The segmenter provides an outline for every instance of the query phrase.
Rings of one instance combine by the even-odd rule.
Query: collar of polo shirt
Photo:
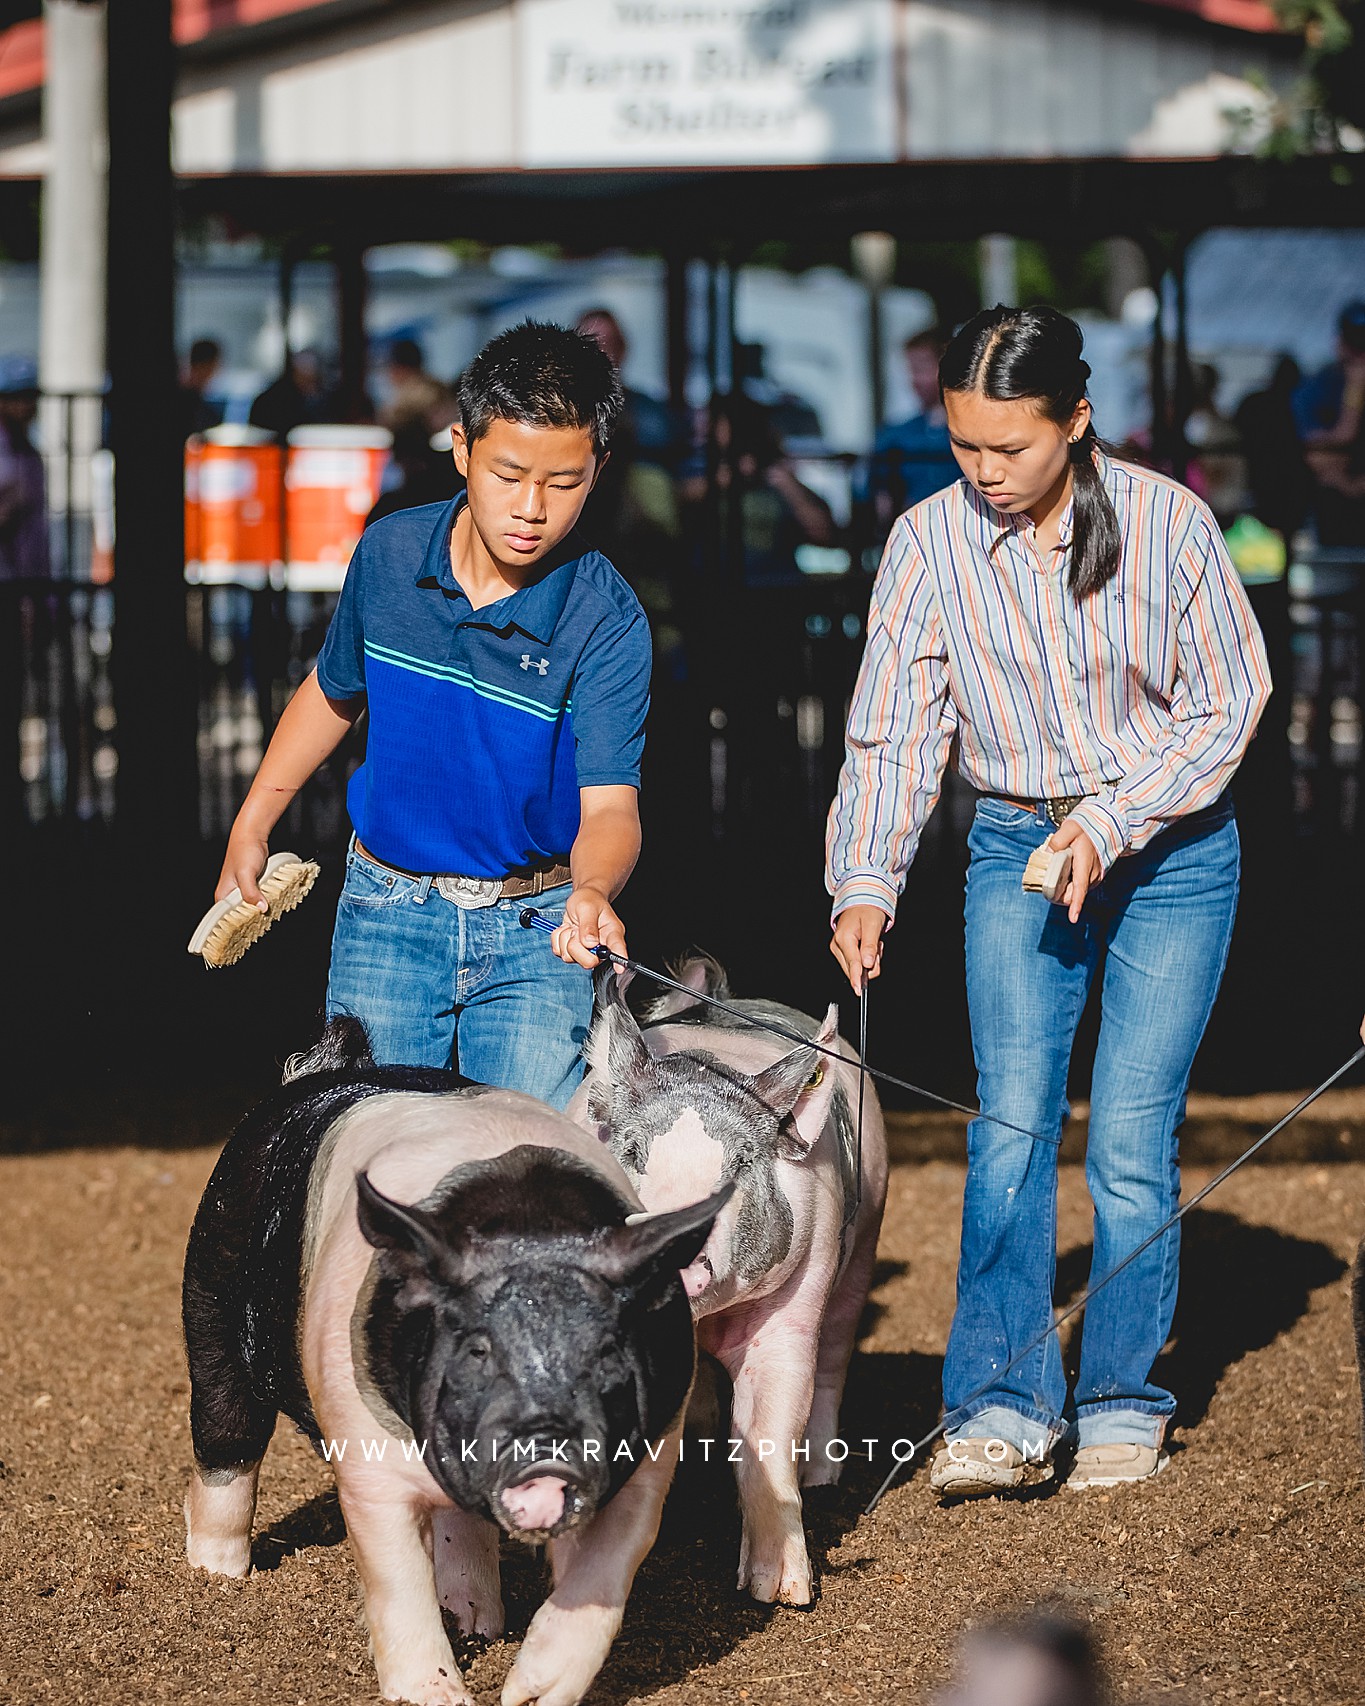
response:
[[[588,549],[575,529],[537,567],[540,572],[536,581],[476,610],[471,610],[463,620],[500,631],[515,629],[541,645],[548,645],[562,616],[573,581],[573,565]],[[415,585],[440,590],[447,598],[462,599],[466,597],[454,576],[450,560],[450,538],[458,515],[467,500],[463,491],[443,510],[430,539]]]

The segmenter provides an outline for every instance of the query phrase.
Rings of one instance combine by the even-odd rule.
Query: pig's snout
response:
[[[562,1477],[543,1475],[522,1482],[504,1490],[501,1495],[501,1503],[513,1527],[524,1532],[551,1531],[564,1521],[567,1486]]]

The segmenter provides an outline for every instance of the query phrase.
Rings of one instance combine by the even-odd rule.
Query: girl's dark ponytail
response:
[[[992,400],[1035,400],[1044,414],[1059,425],[1069,421],[1085,394],[1091,368],[1082,358],[1083,335],[1077,323],[1051,307],[1041,305],[1017,309],[1001,306],[978,313],[951,339],[939,367],[942,391],[976,391]],[[1077,603],[1102,588],[1117,573],[1121,555],[1121,538],[1117,516],[1094,463],[1094,451],[1102,445],[1090,422],[1069,451],[1073,475],[1073,532],[1067,585]]]
[[[1078,603],[1103,587],[1118,572],[1122,543],[1117,516],[1094,462],[1094,452],[1100,443],[1092,421],[1088,421],[1084,432],[1069,448],[1073,479],[1073,529],[1067,588]]]

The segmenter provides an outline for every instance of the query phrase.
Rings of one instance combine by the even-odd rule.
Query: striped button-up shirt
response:
[[[998,513],[963,480],[902,515],[890,536],[872,591],[867,644],[850,711],[846,756],[827,836],[827,877],[836,915],[852,904],[873,904],[891,915],[954,746],[959,773],[977,790],[1025,799],[1089,795],[1072,815],[1093,842],[1105,871],[1123,853],[1140,848],[1171,821],[1211,803],[1225,788],[1251,738],[1270,691],[1269,670],[1257,624],[1209,510],[1183,486],[1146,469],[1096,456],[1096,464],[1118,518],[1123,547],[1118,573],[1097,593],[1077,603],[1065,586],[1072,518],[1068,507],[1055,553],[1040,553],[1029,518]]]

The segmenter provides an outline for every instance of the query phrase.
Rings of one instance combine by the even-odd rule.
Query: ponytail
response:
[[[1094,452],[1101,444],[1092,422],[1088,422],[1085,431],[1069,448],[1073,482],[1073,525],[1067,587],[1077,604],[1099,590],[1116,574],[1120,563],[1122,544],[1117,515],[1094,462]]]
[[[980,312],[963,326],[948,345],[940,365],[940,391],[974,391],[995,401],[1035,400],[1044,415],[1058,425],[1068,422],[1085,396],[1091,369],[1082,358],[1083,335],[1077,323],[1053,308],[1039,305],[1019,309],[1001,306]],[[1073,481],[1073,530],[1067,586],[1077,603],[1101,589],[1118,572],[1122,544],[1117,516],[1094,463],[1094,452],[1103,447],[1091,422],[1069,450]]]

